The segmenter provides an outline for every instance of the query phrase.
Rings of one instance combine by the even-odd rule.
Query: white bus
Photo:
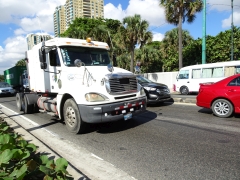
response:
[[[235,74],[240,73],[240,61],[229,61],[225,62],[221,62],[215,63],[203,64],[188,66],[181,68],[176,77],[176,82],[174,85],[174,90],[181,93],[182,94],[186,95],[190,93],[195,92],[197,93],[199,90],[200,83],[213,83]]]

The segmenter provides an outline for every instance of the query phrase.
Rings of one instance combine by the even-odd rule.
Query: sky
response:
[[[18,60],[25,58],[25,51],[27,51],[27,43],[26,39],[27,35],[32,33],[39,34],[48,34],[54,36],[53,17],[54,10],[57,6],[65,4],[66,0],[0,0],[0,13],[1,11],[0,20],[0,75],[3,75],[3,71],[14,66]],[[124,17],[131,16],[137,14],[141,15],[142,20],[147,20],[150,26],[148,30],[153,32],[153,41],[161,41],[164,37],[165,33],[176,27],[176,26],[167,23],[165,19],[164,8],[159,5],[159,0],[104,0],[104,18],[115,19],[122,21]],[[206,0],[206,34],[208,35],[215,36],[222,31],[231,30],[232,16],[231,0]],[[189,25],[186,21],[183,25],[183,29],[189,31],[190,35],[195,39],[202,38],[203,30],[203,14],[198,12],[194,22]],[[233,0],[233,24],[236,26],[240,26],[240,0]]]

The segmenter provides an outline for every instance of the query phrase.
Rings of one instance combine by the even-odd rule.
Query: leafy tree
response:
[[[206,47],[207,63],[213,63],[217,62],[230,61],[231,49],[231,30],[227,30],[225,31],[220,33],[214,37],[215,36],[207,36],[206,39]],[[203,39],[198,38],[198,39],[193,41],[186,46],[185,45],[183,53],[184,61],[184,65],[186,66],[188,65],[201,64],[202,40]],[[233,31],[234,33],[234,60],[240,60],[240,40],[239,42],[240,36],[240,28],[234,27]]]
[[[165,8],[165,12],[166,20],[170,23],[176,25],[178,25],[178,35],[179,45],[178,43],[179,49],[179,70],[182,66],[182,23],[186,22],[185,21],[186,18],[188,23],[189,23],[193,22],[196,16],[195,15],[196,12],[200,12],[202,10],[203,4],[202,0],[160,0],[160,7],[161,5]]]
[[[123,51],[126,51],[131,54],[131,60],[130,69],[132,73],[133,71],[134,57],[134,51],[136,47],[136,45],[139,45],[140,48],[146,44],[147,43],[152,41],[152,33],[149,31],[147,31],[149,24],[146,20],[142,20],[140,15],[135,15],[133,16],[129,16],[124,18],[123,21],[123,26],[120,27],[118,32],[116,36],[115,37],[115,41],[117,45],[118,43],[118,47],[123,49]]]
[[[15,65],[16,66],[26,66],[26,62],[25,59],[22,59],[18,61]]]
[[[0,75],[0,82],[4,82],[4,79],[5,81],[4,75]]]
[[[161,72],[162,70],[163,63],[161,53],[159,50],[159,47],[156,48],[151,45],[147,45],[142,48],[138,49],[136,49],[135,54],[136,59],[141,62],[141,72],[144,73]]]
[[[163,66],[164,71],[170,71],[174,70],[174,71],[178,70],[177,62],[178,58],[177,56],[178,54],[178,29],[176,28],[173,29],[165,33],[165,36],[161,44],[161,50],[163,59],[163,63],[164,67]],[[190,34],[187,30],[183,30],[182,33],[182,43],[184,47],[184,50],[193,40],[193,39]]]

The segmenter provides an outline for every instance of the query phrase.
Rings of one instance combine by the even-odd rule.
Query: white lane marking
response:
[[[41,126],[41,125],[37,123],[22,115],[19,115],[20,117],[24,119],[30,123],[35,126]],[[5,106],[4,106],[1,104],[0,103],[1,107],[3,107],[11,112],[15,114],[20,114],[10,109]],[[46,131],[50,134],[54,136],[58,136],[58,135],[44,128],[40,128]]]
[[[92,153],[91,152],[91,156],[92,156],[100,160],[104,160],[103,159]]]

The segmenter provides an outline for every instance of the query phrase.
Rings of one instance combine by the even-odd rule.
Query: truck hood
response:
[[[113,76],[130,75],[134,75],[133,73],[127,70],[121,68],[115,67],[114,68],[113,72],[110,72],[107,68],[107,66],[86,66],[87,69],[93,77],[93,78],[97,80],[97,79],[101,79],[105,77]]]

